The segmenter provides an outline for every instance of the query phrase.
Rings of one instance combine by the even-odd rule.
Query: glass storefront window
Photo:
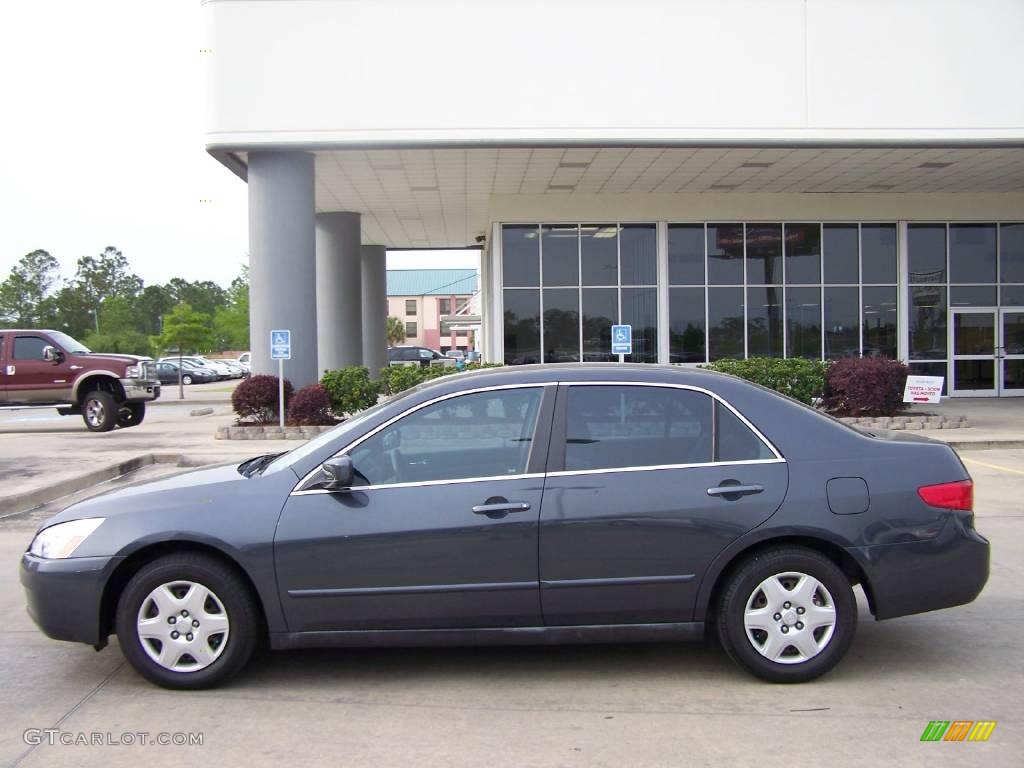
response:
[[[812,285],[821,283],[821,226],[817,224],[784,224],[785,266],[785,281],[787,285],[796,285],[803,284]]]
[[[867,284],[895,284],[897,280],[897,229],[895,224],[862,224],[860,227],[862,283]]]
[[[580,358],[579,292],[578,288],[544,288],[543,293],[543,328],[544,362],[552,363],[559,362],[578,362]]]
[[[1024,283],[1024,222],[1015,224],[1000,224],[999,229],[1000,273],[1000,281],[1004,283]]]
[[[504,287],[539,287],[539,258],[540,250],[539,227],[535,225],[504,225],[502,229],[502,274]]]
[[[670,289],[670,363],[702,363],[706,361],[705,328],[705,295],[703,287],[675,287]]]
[[[946,358],[947,342],[947,315],[946,288],[942,286],[932,286],[911,286],[910,293],[909,331],[910,335],[910,360],[942,360]]]
[[[996,279],[996,226],[992,224],[951,224],[949,230],[949,270],[951,283],[994,283]]]
[[[786,318],[787,352],[788,357],[796,357],[820,360],[822,355],[821,342],[821,289],[817,287],[786,287]]]
[[[582,285],[589,286],[618,285],[618,226],[614,224],[601,224],[599,225],[582,225],[580,229],[581,249]]]
[[[922,224],[909,224],[908,229],[908,248],[909,282],[913,284],[941,284],[946,282],[946,225]]]
[[[611,326],[618,323],[618,290],[614,288],[583,288],[582,293],[582,316],[583,362],[610,362],[618,359],[611,355]]]
[[[578,229],[576,225],[543,225],[542,230],[542,269],[543,283],[544,287],[563,286],[579,286],[579,254]]]
[[[657,289],[653,287],[649,288],[625,288],[621,288],[621,322],[632,326],[632,355],[626,355],[626,361],[633,362],[656,363],[658,359],[657,342],[658,323],[657,312]]]
[[[540,291],[525,289],[505,289],[503,293],[504,313],[504,356],[506,364],[525,364],[541,362],[540,345]]]
[[[863,357],[882,357],[897,359],[897,288],[893,286],[864,286],[862,290]]]
[[[782,320],[782,288],[772,286],[770,287],[747,287],[747,353],[749,357],[783,357]]]
[[[657,244],[656,226],[652,224],[627,224],[622,226],[619,234],[620,244],[620,256],[621,284],[633,286],[653,285],[657,283]]]
[[[1024,285],[1002,285],[1000,291],[1000,302],[1002,306],[1024,306]]]
[[[746,230],[746,247],[747,285],[782,284],[782,224],[748,224]]]
[[[825,283],[838,284],[856,284],[860,282],[858,260],[858,228],[856,224],[824,224],[823,229],[823,275]]]
[[[986,307],[995,306],[997,302],[997,293],[995,285],[986,285],[982,286],[950,286],[950,307],[967,306],[973,306]]]
[[[700,224],[692,225],[682,225],[670,224],[668,228],[669,285],[704,285],[705,279],[704,253],[705,243],[704,226]]]
[[[708,327],[709,361],[729,358],[741,360],[744,356],[744,289],[737,287],[722,288],[716,287],[708,287]]]
[[[860,353],[860,315],[859,310],[860,292],[858,287],[824,287],[824,333],[825,359],[832,360],[847,357],[857,357]]]
[[[744,267],[743,263],[744,247],[744,228],[742,224],[707,224],[708,281],[709,285],[742,285],[744,281]]]

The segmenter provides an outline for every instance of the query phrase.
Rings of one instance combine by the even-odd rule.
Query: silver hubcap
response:
[[[91,426],[99,426],[103,421],[105,417],[105,410],[103,405],[100,401],[92,399],[88,401],[86,405],[86,416]]]
[[[229,638],[229,620],[222,602],[212,591],[199,583],[188,581],[176,581],[163,584],[152,591],[142,603],[137,617],[137,632],[143,648],[149,657],[163,668],[176,672],[193,672],[207,667],[222,654]]]
[[[752,646],[764,657],[774,662],[785,664],[801,663],[815,657],[827,647],[835,631],[836,611],[832,597],[823,584],[812,576],[798,572],[786,572],[774,575],[763,581],[753,590],[746,604],[744,616],[745,633]]]

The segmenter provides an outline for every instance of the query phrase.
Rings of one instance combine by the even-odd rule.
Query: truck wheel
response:
[[[139,425],[143,421],[146,410],[146,404],[143,402],[127,403],[121,405],[118,414],[117,425],[122,428],[126,428]]]
[[[112,430],[117,422],[118,412],[118,406],[114,398],[110,393],[100,390],[93,390],[85,395],[82,404],[82,413],[84,422],[89,430],[95,432],[104,432]]]

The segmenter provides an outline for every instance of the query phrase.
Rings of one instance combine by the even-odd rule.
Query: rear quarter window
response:
[[[720,402],[715,401],[717,434],[714,461],[720,462],[748,461],[774,459],[775,456],[766,444],[727,407]]]

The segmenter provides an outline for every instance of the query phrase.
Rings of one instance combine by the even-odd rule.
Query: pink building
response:
[[[464,351],[474,350],[474,333],[479,330],[480,318],[479,311],[478,272],[473,269],[406,269],[408,270],[387,270],[388,315],[402,320],[406,329],[405,344],[428,347],[444,352],[456,349]]]

